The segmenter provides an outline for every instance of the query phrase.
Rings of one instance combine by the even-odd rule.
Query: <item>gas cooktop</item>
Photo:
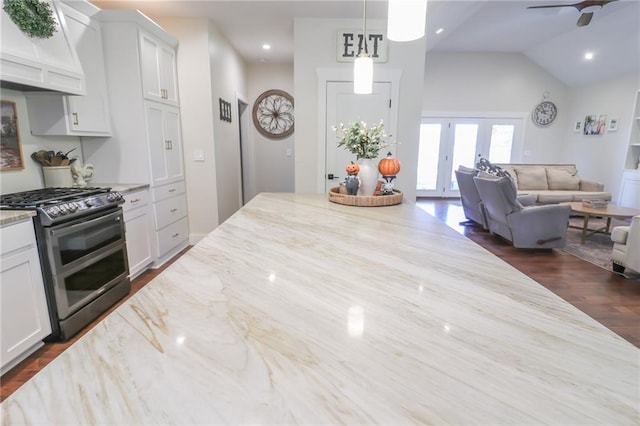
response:
[[[109,188],[91,187],[77,188],[71,187],[63,188],[48,188],[1,195],[0,200],[0,209],[11,210],[31,210],[35,209],[38,213],[38,219],[43,226],[48,226],[60,222],[76,218],[120,204],[125,202],[123,196],[118,192],[113,191]]]
[[[0,208],[7,209],[31,209],[49,204],[53,204],[65,201],[71,201],[98,194],[110,192],[110,188],[90,187],[79,188],[71,187],[63,188],[46,188],[8,194],[0,195]]]

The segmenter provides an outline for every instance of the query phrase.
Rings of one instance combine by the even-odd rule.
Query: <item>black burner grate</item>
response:
[[[110,188],[89,187],[79,188],[68,188],[47,188],[21,192],[1,195],[0,198],[0,207],[5,208],[33,208],[64,201],[70,201],[84,197],[102,193],[109,192]]]

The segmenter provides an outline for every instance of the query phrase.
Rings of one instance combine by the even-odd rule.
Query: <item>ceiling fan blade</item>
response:
[[[588,25],[591,21],[593,17],[594,12],[589,12],[587,13],[582,13],[577,22],[577,26],[580,27]]]

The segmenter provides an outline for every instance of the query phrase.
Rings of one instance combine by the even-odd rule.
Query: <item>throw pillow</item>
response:
[[[544,167],[524,167],[522,168],[516,168],[517,177],[518,177],[519,190],[548,190],[546,171]]]
[[[500,167],[491,163],[490,161],[485,158],[481,158],[477,164],[476,163],[476,168],[481,171],[500,177],[512,177],[507,171]]]
[[[580,177],[576,173],[572,173],[570,170],[564,169],[559,169],[548,167],[550,168],[546,168],[546,174],[547,178],[548,186],[550,190],[579,190],[580,181]]]

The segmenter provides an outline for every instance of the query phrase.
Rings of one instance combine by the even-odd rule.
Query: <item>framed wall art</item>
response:
[[[601,135],[604,133],[605,127],[607,120],[607,115],[602,114],[600,115],[593,114],[585,116],[584,122],[583,135]]]
[[[618,125],[618,118],[612,118],[609,120],[608,129],[606,129],[610,132],[614,132],[617,131]]]
[[[21,170],[25,168],[19,132],[18,120],[16,106],[15,102],[4,101],[0,101],[0,122],[1,126],[0,135],[0,171]]]

